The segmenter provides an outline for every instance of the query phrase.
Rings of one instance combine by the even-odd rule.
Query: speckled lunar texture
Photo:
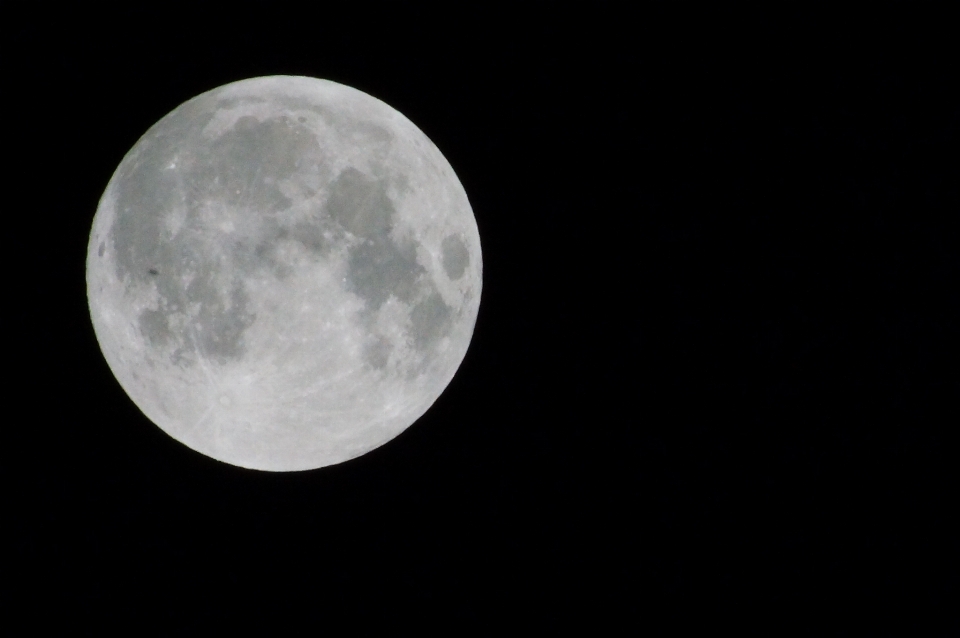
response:
[[[468,200],[450,165],[423,133],[397,111],[365,93],[331,82],[305,77],[264,77],[228,84],[187,101],[153,126],[123,159],[103,195],[93,223],[87,258],[88,299],[94,328],[104,356],[126,393],[154,423],[180,442],[212,458],[243,467],[276,471],[304,470],[342,462],[382,445],[418,419],[449,384],[469,345],[478,312],[482,275],[479,233]]]

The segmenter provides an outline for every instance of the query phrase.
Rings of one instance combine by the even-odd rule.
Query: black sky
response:
[[[636,14],[593,2],[576,9],[535,3],[512,8],[329,8],[283,9],[276,2],[252,12],[233,6],[201,15],[140,8],[120,12],[21,10],[4,27],[6,180],[9,193],[5,319],[12,354],[6,523],[16,607],[47,623],[68,617],[81,634],[130,615],[140,622],[132,635],[187,635],[204,624],[270,628],[289,620],[314,633],[381,635],[375,628],[442,627],[447,635],[550,635],[577,623],[608,636],[616,626],[660,636],[688,625],[761,628],[761,615],[775,614],[774,627],[804,627],[816,635],[857,635],[866,623],[898,634],[939,635],[958,581],[955,545],[957,397],[958,247],[956,49],[943,16],[923,15],[909,3],[872,3],[870,12],[702,9],[650,2]],[[87,237],[99,197],[117,164],[144,131],[179,103],[226,82],[268,74],[312,75],[348,84],[382,99],[416,123],[449,159],[472,202],[484,251],[484,290],[474,341],[454,381],[428,414],[394,441],[355,461],[311,472],[269,475],[210,461],[167,437],[128,401],[100,354],[87,313],[83,272]]]

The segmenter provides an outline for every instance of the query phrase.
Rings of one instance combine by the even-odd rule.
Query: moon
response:
[[[385,444],[421,417],[448,386],[467,352],[478,314],[482,281],[481,247],[476,221],[462,185],[441,152],[411,121],[385,103],[361,91],[323,79],[273,75],[233,82],[188,100],[152,126],[123,158],[99,202],[88,243],[86,278],[90,316],[102,353],[123,390],[153,423],[188,448],[231,465],[266,471],[300,471],[341,463]]]

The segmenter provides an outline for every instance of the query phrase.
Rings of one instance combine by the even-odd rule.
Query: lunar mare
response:
[[[243,467],[271,471],[305,470],[343,462],[384,444],[418,419],[445,390],[465,356],[477,318],[482,280],[480,240],[472,210],[456,174],[434,144],[408,119],[381,101],[349,87],[314,78],[275,76],[230,83],[187,101],[151,127],[123,159],[106,188],[94,218],[87,255],[88,300],[93,326],[105,359],[124,390],[148,418],[175,439],[212,458]]]

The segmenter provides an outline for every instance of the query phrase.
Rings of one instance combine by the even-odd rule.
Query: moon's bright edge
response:
[[[304,470],[343,462],[384,444],[418,419],[445,390],[465,356],[475,325],[481,293],[482,267],[479,235],[471,207],[454,171],[433,143],[408,119],[381,101],[347,86],[313,78],[276,76],[230,83],[187,101],[150,128],[123,159],[103,194],[92,226],[87,255],[87,292],[92,322],[105,359],[124,390],[147,417],[176,440],[205,455],[237,466],[272,471]]]

